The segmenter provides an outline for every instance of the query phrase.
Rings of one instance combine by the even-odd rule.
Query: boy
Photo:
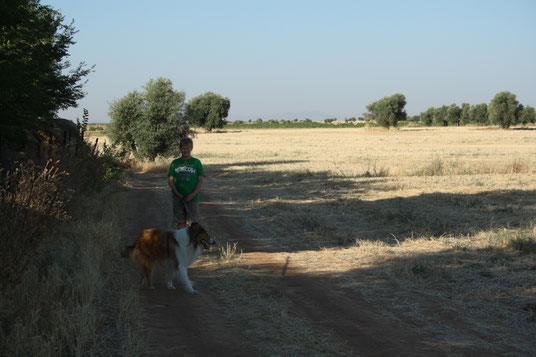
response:
[[[205,176],[202,164],[199,160],[191,156],[193,145],[193,141],[189,138],[184,138],[180,140],[180,147],[181,157],[174,160],[171,164],[168,174],[168,183],[172,190],[173,214],[178,225],[178,229],[186,228],[186,222],[197,222],[199,213],[199,193],[203,185]]]

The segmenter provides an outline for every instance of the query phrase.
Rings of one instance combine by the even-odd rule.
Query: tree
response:
[[[136,143],[134,137],[133,128],[135,123],[143,119],[144,101],[142,94],[136,91],[133,91],[128,93],[125,97],[113,102],[110,106],[109,115],[111,119],[107,133],[110,139],[113,143],[118,144],[132,152],[136,152]]]
[[[431,126],[433,122],[435,110],[435,108],[431,107],[432,108],[428,108],[424,113],[423,111],[420,115],[420,121],[424,124],[428,126]]]
[[[471,107],[469,103],[462,103],[461,111],[460,116],[460,120],[462,125],[466,125],[467,124],[471,121],[470,114]]]
[[[82,80],[91,72],[93,68],[86,68],[83,62],[73,69],[67,59],[69,46],[74,44],[73,37],[76,31],[72,23],[68,26],[63,23],[64,17],[50,6],[40,4],[38,0],[3,0],[0,5],[2,24],[0,28],[0,79],[0,124],[3,132],[23,129],[36,129],[55,117],[58,110],[77,106],[77,101],[85,96]]]
[[[455,125],[459,126],[460,122],[461,109],[455,104],[453,103],[448,107],[447,112],[447,120],[449,124]]]
[[[471,107],[470,114],[471,122],[478,125],[488,125],[489,123],[488,111],[488,107],[486,103],[481,103],[483,104],[478,104]]]
[[[516,125],[516,115],[519,111],[518,106],[518,102],[515,95],[507,91],[503,91],[496,94],[492,100],[489,106],[489,118],[492,124],[496,124],[504,128],[508,128],[512,125]]]
[[[535,109],[531,106],[527,105],[527,106],[523,108],[520,114],[520,118],[519,120],[523,125],[527,125],[529,123],[535,123],[536,121],[536,114]]]
[[[148,158],[153,161],[158,155],[168,156],[180,154],[179,145],[181,137],[190,134],[189,126],[184,116],[185,96],[184,91],[174,91],[171,80],[163,78],[157,78],[156,80],[150,79],[146,84],[142,93],[135,91],[129,93],[124,97],[110,104],[110,138],[114,144],[119,144],[139,157]]]
[[[439,125],[448,126],[447,112],[449,107],[445,105],[442,106],[438,108],[435,108],[434,113],[434,117],[433,122],[435,125]]]
[[[407,115],[404,109],[406,102],[405,95],[398,93],[389,97],[385,97],[377,101],[370,104],[366,107],[369,112],[368,116],[382,126],[388,128],[391,126],[397,126],[398,121],[405,120]]]
[[[210,92],[206,92],[206,93],[191,99],[186,106],[186,117],[192,124],[200,126],[209,131],[216,128],[222,128],[226,123],[225,119],[228,115],[230,107],[230,102],[229,98],[223,98],[221,95]]]

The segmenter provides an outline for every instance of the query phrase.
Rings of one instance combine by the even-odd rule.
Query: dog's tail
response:
[[[130,257],[133,251],[134,251],[135,245],[129,245],[131,246],[126,246],[122,249],[121,253],[121,257],[126,258]]]

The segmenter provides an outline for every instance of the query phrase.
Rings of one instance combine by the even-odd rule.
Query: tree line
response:
[[[397,126],[399,122],[404,121],[417,122],[427,126],[437,125],[438,126],[455,126],[471,124],[474,125],[497,125],[504,129],[514,125],[521,124],[526,125],[530,123],[536,123],[536,113],[534,107],[527,105],[525,106],[516,100],[516,95],[507,91],[503,91],[496,94],[489,104],[484,103],[473,105],[466,103],[462,103],[461,107],[455,104],[448,105],[444,105],[440,107],[430,107],[419,115],[408,117],[404,109],[406,102],[405,96],[399,93],[381,99],[368,105],[367,108],[368,112],[365,113],[363,119],[368,120],[374,120],[378,125],[386,127]]]

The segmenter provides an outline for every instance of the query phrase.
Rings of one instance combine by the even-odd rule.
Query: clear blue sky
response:
[[[337,1],[293,0],[247,1],[205,1],[43,0],[42,3],[62,11],[66,24],[73,20],[78,32],[70,52],[73,65],[83,61],[96,67],[85,87],[87,95],[76,108],[59,114],[63,117],[75,120],[82,117],[82,107],[89,110],[90,122],[108,122],[109,103],[135,89],[140,90],[149,78],[165,77],[172,81],[175,89],[186,91],[187,100],[208,91],[219,93],[232,101],[228,120],[310,118],[315,120],[361,116],[369,103],[395,93],[403,93],[407,100],[406,109],[409,115],[416,115],[430,107],[466,102],[471,104],[488,103],[496,93],[506,90],[516,94],[521,104],[536,106],[536,0],[510,0]]]

